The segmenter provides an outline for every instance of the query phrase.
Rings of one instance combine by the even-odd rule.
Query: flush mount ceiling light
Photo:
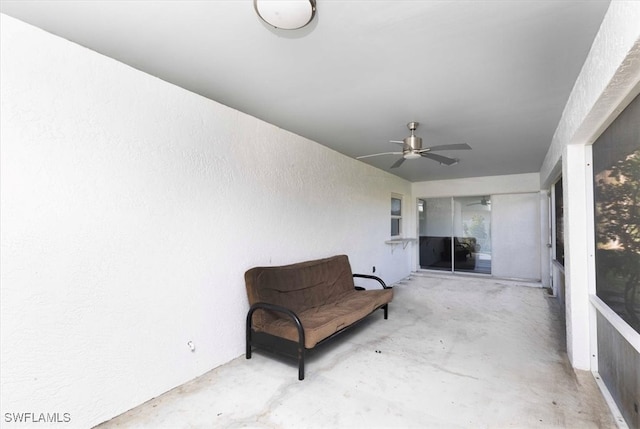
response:
[[[316,0],[254,0],[254,7],[259,17],[268,24],[279,29],[292,30],[302,28],[311,22],[315,16],[316,4]]]

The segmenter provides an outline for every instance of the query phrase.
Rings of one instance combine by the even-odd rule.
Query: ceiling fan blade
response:
[[[432,159],[446,165],[451,165],[455,164],[459,162],[459,160],[435,154],[429,152],[427,153],[421,153],[421,156],[427,158]]]
[[[421,151],[430,152],[430,151],[451,150],[470,150],[472,149],[469,145],[465,143],[460,143],[462,144],[454,144],[442,145],[432,146],[427,148],[421,149]]]
[[[406,158],[402,157],[396,161],[390,168],[396,168],[400,166],[405,160],[405,159]]]
[[[367,155],[356,157],[356,159],[361,159],[378,156],[385,155],[402,155],[402,152],[386,152],[382,153],[379,153]]]
[[[389,142],[391,143],[400,144],[404,144],[404,141],[390,140]]]

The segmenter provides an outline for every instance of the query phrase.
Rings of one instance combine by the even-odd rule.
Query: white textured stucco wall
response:
[[[574,367],[581,369],[590,369],[589,315],[589,295],[591,286],[587,268],[593,264],[593,256],[589,251],[588,237],[594,233],[587,214],[591,211],[588,189],[592,184],[586,178],[588,169],[585,145],[593,143],[601,133],[636,95],[640,89],[640,2],[612,0],[609,8],[570,96],[542,166],[540,176],[542,189],[548,189],[561,170],[563,178],[565,229],[565,279],[567,335],[567,348],[569,357]]]
[[[11,18],[2,15],[1,28],[1,327],[1,412],[71,413],[71,427],[88,427],[108,419],[244,353],[244,319],[247,308],[243,272],[253,265],[288,263],[346,252],[355,271],[371,273],[371,267],[390,284],[410,274],[412,247],[392,249],[383,242],[389,238],[390,193],[410,194],[410,183],[293,134],[189,92]],[[405,210],[405,225],[414,225],[412,210]],[[195,342],[196,352],[189,351],[187,341]]]
[[[565,145],[574,143],[583,145],[593,143],[596,139],[634,97],[638,90],[637,85],[640,79],[640,2],[613,0],[602,23],[583,67],[570,95],[540,171],[542,188],[549,188],[559,172],[557,165],[560,161]]]

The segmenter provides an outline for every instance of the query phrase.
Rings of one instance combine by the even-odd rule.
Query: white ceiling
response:
[[[318,142],[351,157],[398,149],[387,140],[400,140],[410,134],[405,125],[410,121],[421,122],[416,134],[423,138],[423,146],[468,142],[474,150],[437,153],[462,159],[459,164],[448,167],[428,159],[408,160],[400,168],[388,170],[398,156],[389,155],[362,160],[412,181],[538,172],[570,92],[590,48],[610,1],[551,0],[445,1],[355,1],[317,0],[317,16],[307,28],[291,31],[272,29],[256,16],[252,0],[208,1],[2,1],[0,11],[111,57],[160,78]]]

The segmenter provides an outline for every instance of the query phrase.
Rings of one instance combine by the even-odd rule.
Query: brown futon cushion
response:
[[[317,343],[344,328],[363,318],[379,307],[391,301],[393,294],[393,289],[384,289],[386,290],[352,291],[341,295],[338,300],[322,306],[313,307],[298,314],[304,328],[305,336],[305,347],[309,349],[314,347]],[[277,318],[261,328],[266,332],[294,341],[298,341],[297,330],[294,323],[288,318]]]
[[[312,348],[323,339],[361,319],[379,307],[391,301],[393,297],[393,289],[355,291],[351,268],[346,254],[323,259],[276,267],[258,267],[248,270],[245,274],[246,287],[250,305],[260,302],[274,304],[288,308],[297,314],[301,321],[305,331],[305,348]],[[262,331],[294,341],[298,340],[296,327],[290,318],[279,313],[263,310],[259,310],[254,313],[253,326],[256,331]]]

